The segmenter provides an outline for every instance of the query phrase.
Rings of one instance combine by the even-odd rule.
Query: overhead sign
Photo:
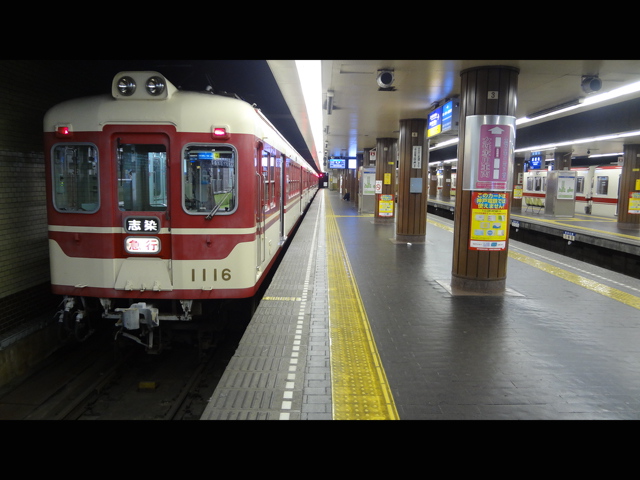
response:
[[[543,156],[541,152],[532,152],[531,156],[528,161],[529,169],[540,169],[542,168],[543,160]]]
[[[458,99],[454,99],[447,102],[442,106],[442,122],[441,133],[453,132],[458,130],[459,114],[459,103]]]
[[[459,119],[459,101],[457,98],[448,101],[441,106],[432,111],[428,116],[427,139],[445,133],[454,134],[458,131]]]
[[[442,127],[442,107],[439,107],[428,115],[428,125],[427,136],[428,138],[432,137],[441,133]]]
[[[329,160],[329,168],[334,169],[345,169],[346,167],[346,161],[345,159],[331,158]]]

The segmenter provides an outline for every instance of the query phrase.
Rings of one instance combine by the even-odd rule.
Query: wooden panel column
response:
[[[640,195],[640,145],[624,145],[623,165],[619,188],[619,197],[618,226],[625,228],[640,228],[640,214],[629,213],[630,194],[634,193],[636,196]]]
[[[429,197],[433,199],[437,197],[438,190],[437,187],[437,167],[435,164],[429,166]]]
[[[554,154],[554,161],[553,170],[570,170],[571,166],[571,158],[572,152],[568,152],[556,151]]]
[[[460,120],[458,152],[457,185],[455,206],[453,264],[451,285],[452,291],[490,293],[504,292],[506,283],[506,270],[508,255],[508,232],[507,236],[507,249],[500,251],[469,250],[471,222],[472,191],[463,189],[465,172],[464,166],[465,138],[465,121],[467,116],[478,115],[506,115],[516,117],[517,86],[519,70],[509,66],[484,66],[461,71],[461,87]]]
[[[522,206],[522,196],[524,187],[523,183],[524,179],[524,164],[525,158],[521,156],[516,156],[514,161],[513,180],[513,186],[511,202],[511,210],[520,213]],[[513,194],[516,190],[517,188],[519,192],[518,198]]]
[[[443,166],[442,194],[442,199],[449,201],[451,194],[451,181],[452,167],[450,163],[445,162]]]
[[[379,223],[384,224],[393,223],[395,219],[395,201],[393,201],[395,197],[395,176],[397,153],[397,139],[393,138],[378,138],[376,148],[376,182],[382,182],[382,195],[386,196],[383,198],[391,198],[392,202],[392,214],[388,216],[386,211],[380,211],[380,194],[376,194],[375,206],[374,223]]]
[[[427,119],[400,120],[400,136],[398,144],[400,156],[398,178],[398,198],[396,218],[396,241],[413,243],[424,242],[426,237],[428,159],[428,141],[426,137]]]

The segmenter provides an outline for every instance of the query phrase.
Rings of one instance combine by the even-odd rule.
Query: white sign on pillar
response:
[[[412,155],[412,168],[415,169],[421,169],[422,167],[422,146],[418,145],[419,146],[413,146]]]

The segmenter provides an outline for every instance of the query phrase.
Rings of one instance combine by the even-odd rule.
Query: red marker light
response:
[[[215,127],[213,130],[213,136],[216,137],[222,137],[227,136],[227,132],[225,128],[219,127]]]
[[[70,128],[67,126],[58,126],[56,130],[56,136],[60,138],[70,137],[72,133]]]

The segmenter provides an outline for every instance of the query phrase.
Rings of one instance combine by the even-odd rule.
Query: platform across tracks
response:
[[[494,295],[470,295],[450,290],[453,223],[429,214],[426,242],[409,244],[394,241],[395,226],[374,224],[372,216],[359,214],[353,202],[344,202],[336,192],[319,191],[202,418],[207,419],[391,419],[414,420],[441,419],[639,419],[640,411],[640,281],[515,241],[510,241],[506,293]]]

